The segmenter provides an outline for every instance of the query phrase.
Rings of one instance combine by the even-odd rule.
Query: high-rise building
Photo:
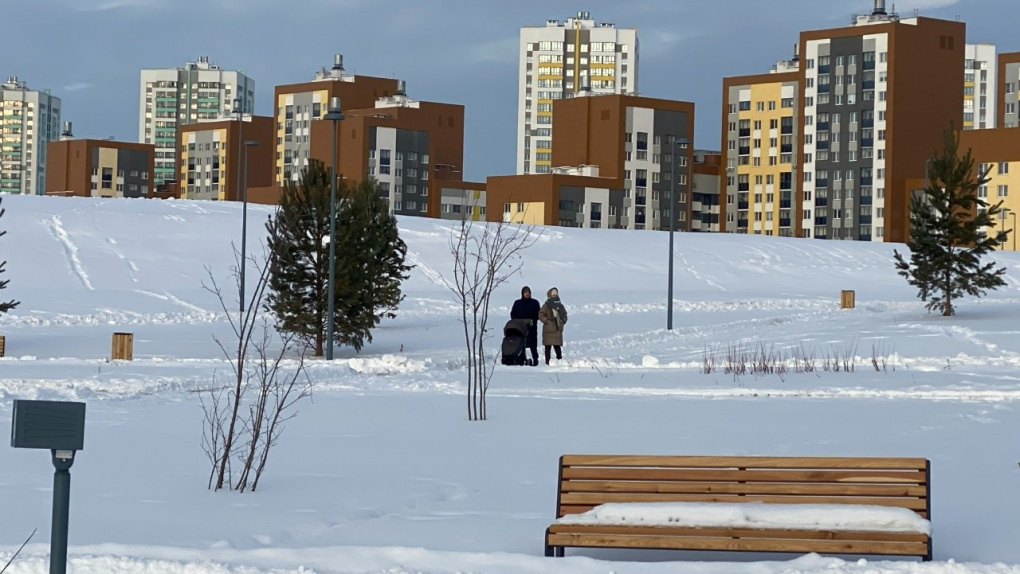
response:
[[[179,183],[179,194],[182,199],[238,201],[244,197],[246,182],[249,187],[262,187],[271,185],[273,176],[272,170],[275,145],[275,118],[245,115],[240,120],[235,118],[202,122],[181,126],[179,135],[180,149],[179,173],[175,178]],[[257,142],[257,145],[245,146],[245,142]]]
[[[693,103],[628,95],[595,95],[583,90],[576,98],[556,101],[555,108],[559,126],[550,151],[554,167],[549,174],[532,174],[488,178],[486,191],[488,220],[530,223],[571,227],[658,230],[669,230],[671,213],[676,231],[702,230],[701,220],[708,214],[708,221],[719,215],[718,207],[711,208],[712,200],[699,194],[697,202],[692,193],[693,140],[695,107]]]
[[[517,174],[550,173],[552,165],[553,104],[556,100],[573,97],[586,88],[595,94],[622,94],[638,92],[639,43],[636,29],[621,29],[610,23],[596,23],[587,12],[581,12],[565,21],[550,20],[543,26],[523,27],[520,34]]]
[[[1001,54],[998,59],[998,64],[997,68],[998,76],[996,116],[997,126],[1012,128],[1020,127],[1020,81],[1020,52]]]
[[[249,114],[254,110],[255,83],[241,71],[225,70],[210,62],[209,57],[202,57],[196,62],[189,62],[184,67],[141,70],[139,120],[139,142],[155,144],[155,184],[159,185],[168,180],[175,180],[178,172],[178,126],[203,121],[216,121],[230,116],[235,110],[235,99],[239,101],[240,112]]]
[[[996,53],[996,46],[991,44],[966,44],[964,82],[964,107],[963,130],[997,128],[997,89],[998,59]]]
[[[71,196],[77,197],[140,198],[153,196],[154,186],[151,177],[154,164],[154,145],[110,140],[76,139],[71,132],[71,122],[66,122],[59,141],[47,143],[48,153],[46,188],[46,195]]]
[[[723,84],[722,166],[726,167],[720,183],[722,196],[720,200],[724,220],[720,225],[720,231],[794,237],[798,227],[796,218],[797,206],[795,200],[797,171],[798,118],[801,101],[801,78],[798,61],[794,59],[778,63],[771,74],[725,78]]]
[[[851,27],[803,32],[800,36],[801,77],[804,100],[799,112],[803,138],[800,150],[802,217],[802,236],[817,238],[905,242],[909,234],[909,180],[923,179],[928,158],[942,144],[945,131],[962,127],[966,25],[960,22],[918,17],[902,18],[885,10],[885,0],[876,0],[873,12],[855,17]]]
[[[375,107],[377,99],[397,94],[399,81],[395,79],[347,74],[344,68],[342,55],[336,54],[331,68],[318,71],[311,82],[276,86],[274,97],[274,113],[277,124],[276,163],[274,179],[277,186],[282,186],[286,180],[296,180],[301,169],[307,166],[310,154],[311,123],[323,118],[333,97],[339,97],[342,111],[367,109]]]
[[[43,195],[46,188],[45,179],[47,156],[47,143],[58,139],[60,132],[61,100],[51,95],[48,90],[36,91],[31,90],[15,76],[10,76],[0,87],[0,186],[0,193]]]

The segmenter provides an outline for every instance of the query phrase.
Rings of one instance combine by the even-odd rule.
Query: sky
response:
[[[399,216],[397,223],[413,268],[400,288],[406,297],[392,319],[384,319],[360,353],[339,346],[334,362],[311,358],[306,364],[314,395],[301,401],[272,452],[256,493],[209,492],[200,401],[231,378],[232,369],[213,337],[230,349],[234,331],[215,296],[202,288],[212,273],[236,317],[230,270],[244,207],[236,202],[5,196],[0,249],[11,283],[1,293],[22,303],[0,319],[7,351],[0,361],[0,433],[11,427],[13,399],[86,401],[85,442],[71,469],[70,550],[73,574],[746,574],[1020,574],[1017,438],[1020,433],[1020,253],[994,253],[1007,284],[983,298],[962,297],[953,318],[929,312],[893,265],[894,243],[824,241],[736,234],[680,233],[676,241],[675,330],[666,330],[667,233],[545,227],[520,261],[520,273],[494,291],[486,349],[494,355],[512,304],[526,283],[538,294],[555,285],[568,312],[562,359],[532,367],[495,367],[487,395],[487,422],[466,421],[466,359],[460,309],[442,279],[455,267],[448,243],[459,222]],[[935,562],[922,567],[916,561],[780,555],[567,549],[566,559],[543,559],[544,530],[555,520],[558,460],[562,454],[921,457],[931,460],[931,524]],[[36,526],[39,531],[7,574],[45,574],[54,469],[46,451],[14,448],[0,443],[0,568]],[[884,530],[894,525],[925,531],[925,524],[862,506],[833,513],[830,507],[627,507],[603,507],[590,519],[731,525],[751,522],[812,528]],[[787,373],[724,373],[726,361],[745,364],[758,352],[784,356]],[[109,361],[113,332],[133,332],[133,361]],[[857,308],[840,310],[840,289],[855,289]],[[248,223],[263,220],[275,208],[250,204]],[[249,223],[248,247],[256,251],[265,229]],[[834,356],[846,359],[853,371],[826,369]],[[298,361],[291,355],[282,366],[288,374]],[[810,359],[816,370],[797,369]]]
[[[49,89],[63,100],[63,121],[72,121],[77,137],[109,137],[127,141],[137,141],[139,73],[142,68],[178,67],[205,55],[225,69],[244,69],[256,83],[256,114],[271,115],[273,86],[308,81],[320,67],[332,65],[333,53],[342,53],[349,73],[406,79],[411,98],[466,105],[465,177],[474,181],[515,171],[519,28],[543,23],[548,19],[564,19],[586,10],[598,21],[638,28],[641,45],[640,93],[654,97],[696,102],[696,146],[718,150],[722,77],[767,72],[776,60],[789,58],[800,31],[845,26],[853,13],[870,12],[872,0],[723,0],[696,2],[690,0],[564,1],[390,0],[383,4],[359,0],[1,0],[5,21],[25,23],[4,29],[0,76],[17,75],[33,89]],[[967,21],[969,42],[997,43],[1000,51],[1020,51],[1009,14],[1015,14],[1015,0],[913,0],[894,3],[900,13]],[[27,47],[13,52],[5,46]]]

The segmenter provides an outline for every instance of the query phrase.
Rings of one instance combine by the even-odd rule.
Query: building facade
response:
[[[314,121],[322,119],[328,111],[331,98],[340,97],[342,112],[372,108],[378,99],[403,92],[403,85],[395,79],[350,75],[344,69],[342,55],[336,54],[332,68],[317,71],[312,82],[276,86],[274,96],[274,107],[276,116],[275,185],[282,186],[286,180],[295,181],[301,169],[307,166],[310,157],[311,126]]]
[[[275,123],[273,117],[245,116],[241,121],[234,119],[189,124],[180,127],[179,172],[172,178],[178,180],[180,199],[236,201],[244,197],[246,181],[249,187],[263,187],[271,185],[273,177],[273,159],[275,151]],[[246,145],[249,141],[258,145]]]
[[[963,130],[997,128],[998,60],[996,46],[991,44],[966,44],[964,75],[964,105]]]
[[[903,19],[884,10],[884,0],[875,0],[874,12],[857,17],[853,27],[801,33],[803,104],[799,113],[803,142],[799,149],[802,178],[800,182],[803,205],[804,237],[833,239],[904,242],[909,237],[909,180],[923,178],[926,158],[942,144],[944,131],[962,126],[965,52],[965,23],[917,17]]]
[[[723,84],[722,164],[726,168],[720,182],[720,231],[735,233],[796,237],[800,227],[796,197],[798,125],[798,116],[801,99],[801,77],[798,66],[788,63],[781,68],[785,71],[759,75],[725,78]]]
[[[1020,82],[1020,52],[1000,54],[998,61],[998,86],[997,90],[998,102],[996,108],[997,126],[1012,128],[1020,127]]]
[[[463,105],[418,101],[399,93],[377,99],[372,108],[347,110],[344,119],[339,122],[336,143],[338,173],[351,184],[372,178],[377,181],[380,193],[387,198],[392,214],[439,217],[441,212],[441,189],[444,182],[456,182],[462,180],[464,137],[464,109]],[[331,121],[316,121],[311,124],[311,157],[323,161],[327,168],[331,167],[333,146]]]
[[[46,90],[38,91],[32,90],[15,76],[10,76],[0,87],[0,193],[42,195],[46,188],[47,144],[58,139],[61,125],[61,101]]]
[[[141,70],[139,110],[139,142],[153,144],[156,150],[155,183],[159,184],[177,177],[179,165],[177,151],[178,126],[205,121],[217,121],[233,114],[237,98],[241,113],[250,113],[254,109],[255,83],[242,72],[225,70],[210,62],[208,57],[202,57],[196,62],[189,62],[184,67],[159,69],[145,69]]]
[[[600,177],[597,169],[593,165],[570,169],[557,169],[550,174],[499,176],[488,178],[486,186],[487,210],[486,219],[491,222],[498,222],[567,227],[621,229],[625,193],[618,179]]]
[[[564,21],[550,20],[543,26],[521,28],[520,41],[517,174],[550,173],[552,168],[553,105],[555,101],[573,97],[586,88],[596,94],[638,93],[639,42],[636,29],[617,28],[611,23],[596,23],[587,11]]]
[[[717,151],[695,150],[692,174],[692,199],[690,232],[721,232],[724,220],[722,184],[722,179],[724,171],[722,167],[722,154]]]
[[[598,176],[618,181],[604,187],[624,189],[624,199],[619,216],[619,226],[626,229],[669,229],[670,197],[674,197],[675,230],[690,230],[693,213],[693,198],[691,194],[691,167],[693,163],[694,103],[626,95],[595,95],[582,92],[579,97],[557,101],[554,107],[560,123],[552,148],[553,172],[561,168],[598,167]]]
[[[442,181],[438,184],[440,199],[440,218],[450,220],[486,221],[487,212],[487,197],[486,184],[474,182],[454,181]]]
[[[84,139],[64,139],[47,143],[49,160],[47,164],[46,194],[59,196],[120,198],[139,198],[150,197],[154,190],[153,174],[155,149],[153,145],[106,140]]]
[[[1017,251],[1017,221],[1020,216],[1020,130],[1009,128],[1000,128],[993,130],[966,131],[960,134],[960,150],[965,153],[969,149],[975,162],[975,172],[987,174],[990,181],[978,189],[978,196],[989,204],[994,205],[1002,202],[1000,215],[995,222],[995,227],[987,231],[993,236],[998,236],[998,232],[1010,231],[1005,241],[1001,243],[1000,250]]]

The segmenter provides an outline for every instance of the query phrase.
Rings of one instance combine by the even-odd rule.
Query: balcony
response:
[[[830,129],[830,122],[817,122],[816,126],[816,130],[819,131],[829,131]]]
[[[637,179],[636,180],[636,187],[647,187],[647,178],[639,178]]]
[[[828,217],[815,217],[815,225],[826,225],[828,222]]]
[[[746,229],[748,226],[749,220],[745,219],[741,220],[737,220],[737,227]]]
[[[738,201],[738,210],[748,210],[749,208],[749,202],[747,201]]]
[[[780,200],[780,208],[783,209],[791,208],[792,206],[792,201],[788,199],[784,199]]]
[[[831,65],[819,65],[818,68],[818,73],[819,75],[824,74],[829,74],[831,71]]]
[[[860,235],[858,239],[860,241],[868,241],[868,242],[872,241],[872,236],[870,235]]]
[[[871,186],[873,183],[873,179],[870,175],[866,177],[861,177],[860,180],[860,185],[863,186]]]
[[[780,227],[791,227],[791,219],[787,218],[783,219],[782,217],[779,221],[780,225]]]
[[[862,205],[872,205],[873,203],[873,197],[871,196],[861,196],[859,199],[859,204]]]
[[[647,197],[645,196],[639,196],[635,198],[635,204],[639,206],[643,206],[647,205]]]
[[[861,120],[861,127],[864,128],[873,128],[874,126],[874,118],[866,118]]]
[[[865,90],[874,90],[875,88],[875,81],[871,80],[872,81],[866,81],[862,82],[864,91]]]
[[[860,143],[862,148],[870,148],[874,147],[874,140],[872,139],[862,139]]]
[[[874,70],[876,66],[876,62],[873,60],[865,60],[862,64],[862,69],[866,71],[869,70]]]
[[[816,149],[821,150],[828,150],[830,147],[829,141],[817,141],[816,144]]]
[[[793,125],[791,124],[787,125],[785,124],[781,126],[781,134],[786,135],[792,134],[794,130],[793,129]]]
[[[828,179],[817,179],[815,182],[815,187],[818,188],[828,188]]]
[[[750,147],[739,147],[738,150],[738,155],[749,155],[750,153]]]
[[[817,88],[817,92],[820,93],[830,93],[831,89],[831,84],[827,84],[823,85],[818,85]]]
[[[865,224],[871,224],[872,222],[872,216],[870,215],[861,215],[858,219],[858,223],[862,225]]]
[[[792,181],[788,180],[781,180],[780,183],[780,190],[783,191],[792,191]]]
[[[818,207],[824,207],[828,206],[828,198],[826,197],[816,197],[815,200],[815,206]]]
[[[739,137],[750,137],[751,133],[751,132],[750,128],[742,128],[740,129],[739,130]]]
[[[781,144],[780,149],[781,153],[792,153],[793,149],[793,145],[791,144]]]
[[[738,192],[749,192],[749,186],[750,186],[749,182],[738,182]]]

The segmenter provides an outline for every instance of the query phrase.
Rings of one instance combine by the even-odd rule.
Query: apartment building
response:
[[[307,166],[310,155],[311,126],[314,121],[323,118],[333,97],[339,97],[343,112],[373,108],[378,99],[396,94],[398,90],[398,80],[394,79],[352,75],[345,72],[342,55],[336,53],[331,69],[323,68],[314,74],[314,79],[309,82],[276,86],[274,96],[274,106],[276,118],[275,172],[274,177],[275,185],[282,186],[286,180],[295,181],[301,169]]]
[[[622,94],[638,92],[639,43],[636,29],[617,28],[613,23],[598,23],[585,11],[564,21],[548,20],[545,25],[524,27],[520,33],[519,93],[517,137],[518,141],[517,174],[550,173],[552,169],[553,104],[557,100],[574,97],[586,88],[593,94]]]
[[[975,161],[975,171],[988,174],[990,181],[978,189],[978,196],[992,205],[1002,202],[1002,211],[989,233],[996,237],[1002,231],[1013,230],[1000,246],[1000,250],[1017,251],[1017,222],[1020,211],[1020,130],[1009,128],[1000,128],[992,130],[965,131],[960,134],[960,149],[965,152],[970,150]]]
[[[1010,128],[1020,127],[1020,81],[1020,52],[1001,54],[998,59],[997,73],[998,77],[996,116],[998,126]]]
[[[154,189],[153,174],[155,149],[153,145],[109,140],[87,139],[75,139],[71,132],[71,122],[67,122],[60,140],[47,143],[46,195],[82,197],[127,198],[142,198],[152,196]]]
[[[724,220],[722,184],[724,171],[721,151],[694,150],[694,161],[691,178],[692,186],[691,223],[689,230],[693,232],[722,232],[722,224]]]
[[[461,181],[463,169],[464,127],[464,109],[462,105],[419,101],[405,95],[402,81],[395,94],[378,98],[370,108],[344,111],[345,118],[338,123],[337,170],[340,175],[353,183],[371,178],[378,182],[380,193],[388,199],[392,214],[439,217],[441,212],[441,190],[444,183]],[[312,121],[310,128],[310,156],[331,166],[333,146],[331,121]]]
[[[800,185],[805,237],[852,240],[905,242],[909,234],[909,180],[923,178],[925,161],[941,144],[944,130],[962,127],[966,27],[964,23],[919,17],[902,18],[885,10],[885,0],[876,0],[873,12],[858,16],[851,27],[800,33],[803,97],[799,115],[803,142],[799,149],[802,177]]]
[[[60,131],[61,100],[50,94],[48,90],[32,90],[16,76],[10,76],[0,86],[0,193],[42,195],[46,189],[47,143],[58,139]]]
[[[189,62],[182,67],[141,70],[139,109],[139,142],[153,144],[156,149],[155,183],[159,185],[178,176],[177,138],[179,126],[205,121],[216,121],[230,116],[237,106],[239,113],[251,113],[254,109],[255,83],[242,71],[225,70],[210,61],[208,57],[202,57],[196,62]]]
[[[964,75],[964,110],[962,126],[964,130],[981,129],[991,129],[996,127],[997,111],[997,88],[998,62],[996,46],[991,44],[966,44]]]
[[[276,133],[274,117],[248,116],[241,119],[229,119],[181,125],[179,132],[179,147],[180,164],[174,177],[178,182],[180,199],[235,201],[243,199],[247,187],[263,187],[272,185]]]
[[[485,183],[443,180],[438,184],[440,200],[440,219],[455,220],[485,221],[487,212],[486,208],[487,192]]]
[[[598,95],[583,89],[575,98],[557,100],[554,106],[558,127],[550,148],[551,173],[545,174],[491,177],[487,181],[488,217],[490,221],[524,221],[549,225],[607,228],[662,230],[670,228],[670,213],[674,214],[673,228],[679,231],[701,230],[702,205],[698,210],[699,221],[694,225],[694,199],[691,193],[693,156],[694,103],[626,95]]]
[[[726,167],[720,183],[721,193],[720,202],[722,218],[718,230],[726,232],[791,237],[799,235],[800,223],[796,198],[798,123],[802,85],[798,59],[778,63],[770,74],[723,78],[723,112],[721,164]]]

